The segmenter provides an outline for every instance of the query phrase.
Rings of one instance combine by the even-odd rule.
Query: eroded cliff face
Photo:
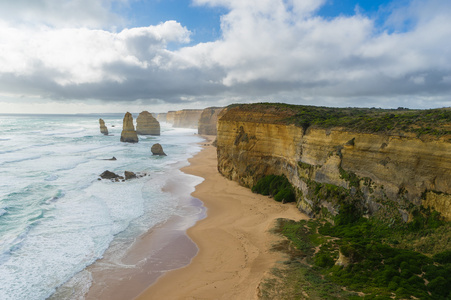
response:
[[[218,117],[221,112],[224,109],[221,107],[211,107],[203,110],[200,116],[199,122],[198,125],[198,133],[204,135],[216,135],[217,133],[217,125]]]
[[[172,124],[174,124],[175,117],[176,113],[176,111],[168,111],[167,115],[166,116],[166,122]]]
[[[157,121],[162,122],[167,122],[167,113],[158,113],[157,118],[156,116]]]
[[[297,190],[298,205],[301,210],[311,215],[319,214],[325,207],[333,216],[338,212],[339,204],[344,199],[358,199],[363,211],[368,214],[387,214],[407,220],[409,216],[409,210],[414,206],[421,205],[433,207],[451,221],[451,148],[450,135],[437,138],[426,136],[419,138],[412,134],[399,134],[395,135],[352,132],[343,128],[334,128],[326,129],[311,127],[305,129],[279,121],[293,116],[291,112],[271,108],[263,111],[245,111],[236,106],[228,109],[218,121],[217,149],[218,153],[218,169],[225,177],[238,181],[241,185],[252,187],[262,176],[273,174],[286,176]]]
[[[199,109],[186,109],[184,110],[176,111],[174,115],[173,126],[173,127],[186,128],[198,128],[198,124],[200,116],[203,110]],[[169,114],[168,112],[168,116],[169,118]]]

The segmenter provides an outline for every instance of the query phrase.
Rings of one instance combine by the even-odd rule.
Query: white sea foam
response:
[[[119,139],[122,121],[122,116],[103,117],[107,124],[117,124],[109,129],[114,136],[104,136],[99,133],[98,116],[1,116],[0,136],[2,140],[0,147],[0,170],[2,177],[0,188],[0,299],[8,300],[25,299],[46,299],[60,286],[64,284],[64,288],[59,290],[55,299],[80,299],[90,284],[90,273],[82,270],[103,255],[110,245],[114,246],[119,259],[126,244],[133,240],[135,236],[164,221],[174,214],[190,214],[196,211],[182,210],[178,207],[179,198],[162,191],[163,186],[173,179],[183,182],[185,191],[189,192],[200,179],[182,173],[177,169],[188,164],[187,159],[201,149],[195,144],[201,140],[192,129],[175,129],[162,125],[162,136],[153,137],[141,136],[138,144],[121,143]],[[136,172],[145,172],[149,176],[124,182],[99,181],[97,176],[107,169],[120,174],[126,170]],[[151,156],[150,147],[157,142],[163,145],[167,157]],[[113,156],[117,157],[116,161],[105,160]]]

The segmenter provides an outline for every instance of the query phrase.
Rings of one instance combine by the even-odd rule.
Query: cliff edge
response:
[[[346,109],[275,104],[230,105],[218,121],[217,134],[218,169],[221,174],[248,187],[252,187],[265,175],[285,175],[296,190],[297,203],[300,210],[310,215],[329,214],[336,215],[342,205],[352,203],[366,215],[379,215],[389,218],[408,220],[412,208],[421,205],[433,208],[451,221],[451,109],[416,111],[403,109],[393,110],[371,109]]]

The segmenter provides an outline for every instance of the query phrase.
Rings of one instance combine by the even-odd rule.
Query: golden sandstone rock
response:
[[[160,135],[160,124],[152,115],[152,114],[147,111],[144,111],[139,114],[137,118],[136,133],[142,135]]]
[[[133,122],[133,118],[131,114],[132,113],[127,112],[124,117],[123,122],[123,127],[120,140],[121,142],[136,143],[139,141],[137,134],[134,128]]]
[[[186,109],[184,110],[176,111],[174,116],[173,127],[184,128],[198,128],[198,124],[199,122],[200,116],[203,110],[199,109]]]
[[[251,187],[264,175],[285,175],[297,190],[298,205],[301,210],[313,216],[320,207],[325,207],[333,214],[337,213],[334,204],[321,200],[316,202],[312,200],[312,187],[316,184],[325,184],[339,188],[347,189],[349,193],[361,193],[362,204],[370,214],[376,213],[390,202],[404,217],[408,214],[401,212],[411,204],[431,206],[451,221],[451,144],[449,136],[424,138],[418,138],[415,134],[365,133],[337,127],[326,129],[312,126],[305,128],[280,121],[295,116],[292,111],[263,106],[259,109],[249,109],[245,106],[229,107],[218,121],[217,147],[218,157],[218,169],[225,177],[237,181],[242,185]]]
[[[221,112],[224,109],[221,107],[211,107],[203,110],[200,116],[200,118],[198,124],[198,134],[207,135],[216,135],[217,133],[217,125],[218,117]]]
[[[166,115],[166,122],[172,124],[174,124],[175,117],[176,113],[176,111],[168,111],[168,113]]]
[[[100,132],[105,135],[108,135],[108,130],[103,119],[100,118],[99,120],[100,128]]]

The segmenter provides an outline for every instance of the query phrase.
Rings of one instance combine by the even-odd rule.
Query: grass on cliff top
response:
[[[279,123],[288,124],[294,124],[305,129],[311,126],[323,128],[343,127],[354,131],[371,133],[382,132],[412,132],[419,136],[424,135],[440,136],[451,135],[451,108],[420,110],[412,110],[401,107],[397,109],[363,108],[337,108],[283,104],[281,103],[260,103],[256,104],[230,105],[229,109],[234,108],[247,111],[267,111],[273,114],[280,115]]]
[[[276,231],[286,236],[289,240],[276,246],[277,250],[285,251],[291,258],[280,268],[273,270],[273,276],[262,284],[262,299],[387,299],[451,299],[451,222],[444,222],[436,212],[421,208],[414,213],[413,221],[406,224],[387,224],[376,218],[351,218],[342,215],[350,212],[341,211],[334,225],[324,220],[314,219],[297,222],[280,219]],[[347,259],[345,266],[335,265],[340,252]],[[415,241],[421,241],[422,246],[418,247]],[[440,243],[441,247],[437,248],[436,243]]]

